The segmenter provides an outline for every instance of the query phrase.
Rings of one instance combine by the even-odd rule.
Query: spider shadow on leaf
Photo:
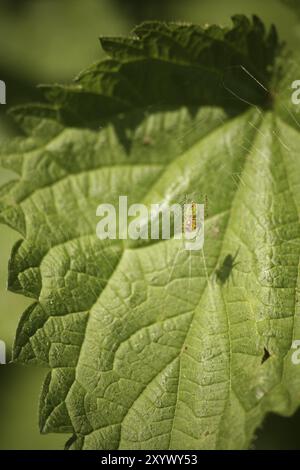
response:
[[[222,264],[215,272],[215,277],[217,282],[222,285],[226,284],[229,280],[231,275],[233,277],[232,269],[240,262],[235,262],[236,259],[238,255],[240,247],[239,247],[236,252],[234,256],[230,254],[226,255]]]

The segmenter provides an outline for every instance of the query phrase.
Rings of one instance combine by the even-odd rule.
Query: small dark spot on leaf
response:
[[[146,135],[143,140],[143,144],[146,146],[148,146],[153,145],[153,141],[152,141],[151,137]]]
[[[261,363],[262,364],[270,358],[270,354],[268,350],[265,347],[264,349],[264,353]]]

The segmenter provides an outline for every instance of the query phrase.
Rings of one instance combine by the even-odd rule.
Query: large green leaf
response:
[[[72,432],[69,448],[235,449],[248,447],[255,431],[268,411],[289,415],[300,405],[300,368],[291,363],[291,343],[300,336],[299,283],[300,228],[299,223],[300,196],[299,133],[297,110],[291,102],[291,82],[300,75],[298,63],[279,45],[274,27],[268,34],[256,16],[252,21],[237,15],[231,29],[173,24],[147,23],[137,28],[131,38],[102,38],[102,45],[111,58],[90,67],[69,86],[46,86],[47,104],[17,108],[12,114],[26,135],[2,148],[1,163],[18,176],[1,190],[1,220],[18,230],[24,237],[13,249],[9,269],[9,289],[34,298],[36,302],[24,313],[18,329],[14,354],[15,361],[44,364],[50,368],[41,397],[40,426],[42,432]],[[178,202],[191,195],[206,204],[205,243],[202,251],[186,251],[177,240],[149,241],[141,245],[123,241],[100,241],[95,235],[97,206],[102,202],[117,204],[119,195],[128,195],[130,202]],[[237,259],[225,283],[218,278],[228,255]]]

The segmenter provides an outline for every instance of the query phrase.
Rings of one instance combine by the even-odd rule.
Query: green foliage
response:
[[[1,190],[1,220],[20,232],[24,238],[14,246],[9,267],[9,289],[36,299],[21,318],[14,349],[14,361],[44,365],[50,368],[40,400],[40,431],[73,433],[67,447],[81,449],[241,449],[249,447],[254,433],[267,412],[274,411],[286,415],[292,414],[300,403],[300,370],[291,361],[291,341],[300,337],[299,285],[300,227],[299,153],[300,135],[290,96],[290,85],[300,71],[294,59],[280,46],[274,27],[267,33],[258,18],[234,17],[232,29],[149,22],[136,28],[131,38],[101,38],[101,43],[109,58],[88,68],[71,85],[43,87],[48,103],[15,108],[11,113],[25,135],[1,148],[1,164],[18,176]],[[124,241],[101,241],[96,238],[96,207],[102,202],[117,203],[118,195],[127,194],[130,202],[155,203],[162,200],[176,202],[193,193],[208,195],[204,250],[191,252],[182,249],[174,239],[134,246]],[[215,282],[226,259],[235,260],[226,282]]]
[[[42,80],[50,81],[61,80],[68,80],[75,73],[99,56],[96,40],[99,30],[104,31],[108,34],[114,34],[114,31],[126,31],[128,27],[128,18],[125,12],[118,9],[112,0],[85,0],[84,9],[81,0],[1,0],[0,7],[0,74],[2,80],[4,71],[11,90],[11,84],[16,80],[20,79],[19,88],[25,87],[27,81],[36,83]],[[15,94],[10,92],[10,103],[19,90],[15,90]]]

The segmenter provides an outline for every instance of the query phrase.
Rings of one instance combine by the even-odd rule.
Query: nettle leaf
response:
[[[72,84],[45,86],[46,103],[17,108],[11,112],[25,135],[1,148],[1,165],[13,171],[17,177],[1,190],[1,220],[21,233],[23,238],[13,249],[9,267],[9,289],[36,299],[20,320],[14,350],[14,360],[31,364],[43,364],[50,368],[40,400],[40,431],[73,433],[67,447],[78,449],[247,449],[266,413],[273,411],[288,416],[300,405],[300,369],[291,361],[293,339],[300,339],[299,270],[300,242],[299,213],[300,209],[299,110],[291,102],[291,83],[300,76],[300,64],[279,44],[274,27],[267,33],[259,19],[236,16],[231,29],[151,22],[138,26],[130,38],[101,38],[101,44],[110,57],[80,74]],[[117,204],[119,195],[128,195],[129,203],[177,202],[192,194],[206,205],[204,250],[188,251],[177,240],[145,241],[142,245],[124,240],[100,241],[96,236],[96,207],[103,202]],[[232,267],[224,264],[225,257],[234,262]]]

